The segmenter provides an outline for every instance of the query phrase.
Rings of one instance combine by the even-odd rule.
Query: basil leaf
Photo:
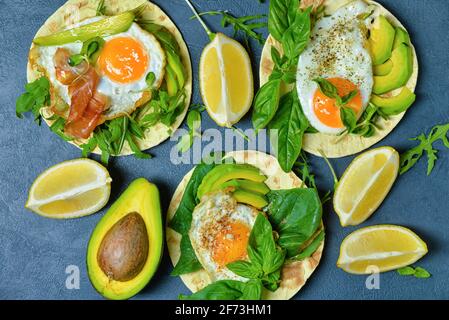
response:
[[[177,276],[197,271],[203,268],[197,258],[189,237],[188,234],[183,234],[180,244],[180,249],[181,255],[176,265],[170,274],[172,276]]]
[[[189,296],[185,295],[180,295],[178,299],[185,300],[260,300],[262,293],[262,285],[260,280],[251,280],[247,282],[243,282],[234,280],[220,280],[210,284],[204,288],[193,294]]]
[[[352,108],[346,107],[345,108],[344,106],[340,108],[340,115],[342,122],[349,132],[353,131],[357,124],[357,117],[355,112]]]
[[[350,93],[343,97],[341,99],[342,104],[346,105],[347,104],[358,94],[358,90],[354,90],[350,92]]]
[[[228,269],[236,274],[245,278],[252,279],[256,279],[260,278],[263,274],[262,270],[261,269],[259,264],[259,266],[250,262],[246,261],[236,261],[226,265]]]
[[[273,292],[277,290],[281,281],[281,268],[279,268],[279,269],[267,275],[262,278],[262,283],[265,288]]]
[[[303,52],[309,42],[311,29],[311,20],[310,15],[311,9],[310,7],[303,11],[298,12],[295,17],[295,20],[284,33],[281,40],[285,54],[289,59],[294,60]]]
[[[273,227],[279,235],[278,244],[287,251],[287,259],[300,253],[302,247],[315,233],[321,224],[322,208],[319,195],[315,189],[297,188],[296,189],[280,190],[271,190],[267,195],[270,204],[267,206],[268,217]]]
[[[269,125],[270,130],[277,130],[277,135],[272,136],[272,144],[276,153],[277,158],[282,169],[286,172],[290,172],[293,166],[298,158],[302,148],[303,136],[309,125],[309,123],[302,111],[299,100],[295,89],[281,99],[278,112]]]
[[[313,80],[313,81],[317,83],[321,92],[326,96],[332,99],[336,99],[339,97],[337,88],[330,82],[327,80],[323,78],[317,78]]]
[[[288,18],[290,9],[292,5],[292,3],[297,5],[296,8],[299,8],[299,0],[271,0],[269,7],[268,30],[269,32],[276,40],[281,41],[284,34],[289,27],[289,22]]]
[[[280,78],[275,80],[270,80],[260,88],[254,100],[252,120],[253,126],[256,130],[259,130],[265,128],[275,115],[279,105],[280,96],[281,92],[281,82]]]

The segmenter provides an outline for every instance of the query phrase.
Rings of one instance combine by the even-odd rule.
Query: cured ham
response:
[[[64,130],[66,134],[76,138],[88,138],[100,122],[102,112],[106,109],[108,102],[107,97],[96,91],[99,80],[99,76],[94,68],[84,61],[77,66],[71,67],[68,62],[71,54],[67,49],[59,48],[56,52],[54,57],[56,78],[61,83],[68,86],[68,91],[71,101],[69,113]]]

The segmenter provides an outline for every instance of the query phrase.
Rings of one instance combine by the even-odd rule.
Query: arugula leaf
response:
[[[105,4],[105,0],[99,0],[96,11],[96,16],[103,16],[107,13],[104,12],[106,11]]]
[[[283,96],[279,104],[279,109],[273,119],[269,124],[270,130],[276,130],[277,134],[272,139],[272,144],[276,153],[277,158],[282,169],[286,172],[290,172],[292,168],[299,156],[302,147],[303,135],[309,126],[309,122],[303,113],[297,94],[296,89]]]
[[[57,116],[56,117],[56,118],[50,127],[50,130],[56,134],[61,138],[66,141],[70,141],[74,139],[71,138],[64,134],[63,130],[66,122],[64,118]]]
[[[255,97],[253,107],[252,121],[254,129],[259,130],[265,128],[275,115],[278,108],[280,99],[281,91],[281,80],[279,79],[269,81],[260,88]]]
[[[316,181],[315,180],[315,176],[311,171],[308,164],[306,156],[303,151],[301,151],[297,161],[294,168],[296,172],[300,173],[300,178],[305,185],[310,188],[317,189]]]
[[[247,282],[243,282],[234,280],[220,280],[210,284],[201,290],[189,296],[187,295],[180,295],[179,300],[260,300],[262,293],[262,284],[260,280],[251,280]]]
[[[227,268],[236,274],[246,278],[263,280],[264,284],[268,289],[273,290],[277,289],[280,279],[280,271],[285,259],[285,251],[278,247],[277,246],[273,234],[272,226],[268,220],[263,214],[259,214],[251,231],[247,249],[250,261],[239,261],[233,262],[227,265]]]
[[[41,108],[45,107],[50,105],[50,85],[49,81],[46,77],[42,77],[34,81],[25,85],[25,92],[17,99],[16,104],[16,116],[19,118],[23,118],[23,114],[27,112],[31,112],[34,116],[34,120],[40,125],[41,121],[41,116],[40,112]]]
[[[435,165],[435,163],[438,158],[437,156],[438,150],[433,147],[433,144],[438,141],[441,140],[443,144],[446,148],[449,148],[448,132],[449,130],[449,123],[441,125],[437,125],[433,127],[428,135],[422,134],[409,140],[420,142],[419,144],[412,148],[401,154],[400,159],[400,174],[404,174],[414,166],[422,156],[426,153],[428,162],[427,167],[427,175],[430,175]]]
[[[425,269],[421,267],[417,267],[415,268],[411,266],[407,266],[402,268],[397,269],[397,273],[402,276],[414,276],[414,277],[423,279],[431,277],[431,274]]]
[[[370,137],[374,135],[376,129],[376,125],[375,123],[379,115],[378,112],[378,107],[371,103],[369,103],[369,104],[361,116],[355,128],[353,129],[351,133],[363,136],[364,137]]]
[[[262,34],[256,32],[256,30],[267,27],[267,23],[263,20],[262,22],[258,21],[266,17],[266,15],[251,15],[239,17],[236,17],[227,11],[209,11],[200,13],[199,16],[210,15],[214,16],[218,15],[222,15],[221,24],[223,28],[225,28],[230,25],[233,27],[234,34],[233,37],[235,38],[240,31],[245,35],[245,39],[252,38],[262,45],[264,44],[264,38]],[[191,19],[197,18],[196,16],[192,16]]]
[[[315,233],[321,224],[322,211],[322,207],[319,195],[315,189],[305,188],[296,188],[285,190],[271,190],[267,195],[270,204],[267,207],[268,217],[275,230],[279,235],[278,244],[287,251],[287,258],[293,257],[301,252],[302,247]]]
[[[201,124],[201,113],[197,110],[193,109],[188,112],[187,118],[187,125],[189,129],[189,132],[183,136],[182,136],[177,145],[179,151],[183,153],[189,150],[193,144],[195,137],[199,137],[202,135],[199,131]]]

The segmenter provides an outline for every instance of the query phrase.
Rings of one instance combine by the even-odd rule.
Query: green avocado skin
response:
[[[140,178],[133,181],[117,200],[113,203],[107,212],[99,222],[92,233],[88,246],[86,259],[88,275],[91,282],[96,291],[106,298],[113,300],[125,300],[135,295],[143,289],[153,277],[160,263],[163,251],[163,226],[161,213],[160,198],[157,186],[149,182],[145,178]],[[149,251],[144,264],[140,271],[134,278],[124,281],[118,281],[110,279],[106,280],[105,274],[99,264],[98,255],[101,244],[103,240],[110,230],[119,222],[122,217],[131,213],[136,213],[140,215],[145,224],[148,236],[149,246]],[[136,242],[130,237],[131,245]],[[127,239],[120,238],[119,242]]]

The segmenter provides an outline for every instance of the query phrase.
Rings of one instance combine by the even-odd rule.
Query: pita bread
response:
[[[319,133],[309,134],[305,134],[303,145],[304,150],[317,156],[322,156],[321,151],[329,158],[340,158],[358,153],[368,148],[377,143],[387,136],[398,124],[404,116],[406,112],[391,117],[387,120],[380,118],[377,122],[379,128],[372,137],[366,138],[356,135],[347,135],[343,137],[334,135]],[[280,44],[270,34],[263,48],[259,72],[261,86],[267,82],[274,65],[271,56],[271,47],[274,46],[282,52]],[[368,3],[377,7],[372,17],[380,15],[385,15],[394,26],[405,28],[397,18],[380,4],[374,1],[364,0]],[[419,66],[415,49],[412,44],[413,58],[413,72],[406,86],[414,93],[417,83]],[[331,13],[340,7],[355,0],[326,0],[324,3],[326,13]]]
[[[321,258],[324,246],[324,239],[317,250],[310,257],[303,260],[285,264],[282,271],[280,287],[274,292],[264,289],[262,298],[266,300],[286,300],[291,298],[301,289],[318,265]],[[259,168],[268,178],[265,182],[272,190],[296,188],[303,186],[302,182],[293,172],[285,173],[280,167],[275,157],[256,151],[235,151],[227,154],[226,157],[233,157],[237,163],[247,163]],[[192,292],[196,292],[211,283],[209,276],[205,270],[200,270],[193,273],[181,275],[181,279]],[[180,257],[180,247],[181,235],[167,226],[166,233],[167,246],[172,263],[176,265]],[[171,200],[167,215],[166,221],[170,221],[173,217],[181,201],[184,191],[193,172],[193,169],[184,176],[177,188]]]
[[[186,93],[185,106],[184,110],[169,128],[161,123],[157,124],[145,131],[145,140],[136,139],[136,143],[142,151],[153,147],[159,144],[168,138],[181,124],[187,112],[190,103],[192,92],[192,71],[190,57],[188,50],[181,33],[173,22],[165,12],[156,5],[146,0],[147,5],[142,14],[142,19],[149,20],[166,28],[173,34],[179,45],[180,49],[179,53],[183,62],[186,73],[186,82],[185,87]],[[38,31],[35,37],[46,35],[60,31],[69,26],[96,15],[96,9],[100,0],[69,0],[52,15]],[[107,14],[116,14],[133,9],[146,2],[143,0],[129,0],[125,1],[113,0],[108,0],[105,2]],[[33,59],[33,50],[34,45],[32,45],[30,51],[27,73],[28,82],[31,82],[43,75],[36,64],[32,63]],[[126,155],[133,154],[127,142],[126,141],[120,155]],[[45,121],[49,126],[54,122],[46,119],[53,114],[48,109],[43,111]],[[87,140],[80,139],[69,142],[79,147]],[[101,150],[97,147],[92,153],[101,154]]]

